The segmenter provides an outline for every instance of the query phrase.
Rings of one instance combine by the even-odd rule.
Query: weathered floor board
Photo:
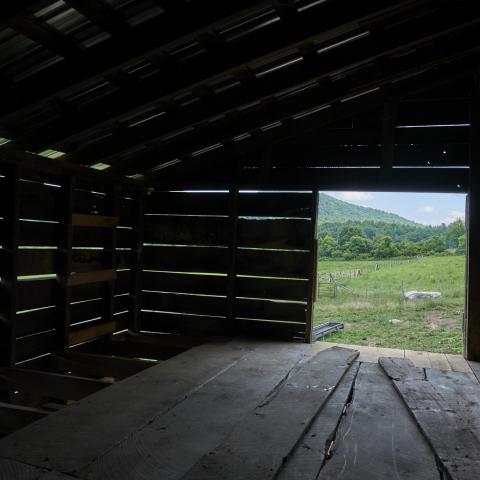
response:
[[[323,408],[315,419],[310,427],[295,448],[292,454],[280,471],[278,476],[278,480],[305,480],[316,479],[326,459],[328,450],[335,436],[335,432],[350,399],[354,383],[360,364],[356,361],[345,375]]]
[[[72,480],[72,477],[64,475],[58,472],[54,472],[7,459],[0,459],[0,480]]]
[[[433,370],[426,370],[426,376],[424,380],[414,378],[416,374],[414,365],[405,360],[405,369],[409,369],[414,372],[397,381],[391,371],[391,362],[389,358],[378,360],[386,374],[391,378],[395,387],[410,411],[418,425],[432,446],[439,461],[450,478],[454,480],[469,480],[480,478],[480,423],[478,419],[480,411],[480,387],[473,374],[458,372],[441,372]]]
[[[228,435],[234,425],[261,402],[280,384],[303,357],[308,348],[305,344],[283,344],[276,342],[262,344],[261,348],[247,355],[230,369],[197,391],[181,404],[166,414],[158,417],[148,425],[114,448],[80,473],[81,478],[127,480],[158,478],[164,480],[173,480],[181,478],[203,455],[212,450]]]
[[[306,431],[351,364],[358,355],[356,351],[336,347],[321,352],[305,364],[268,398],[238,423],[225,441],[214,450],[209,452],[182,478],[186,480],[238,480],[242,479],[257,480],[266,480],[274,478],[277,474],[286,458],[290,455],[299,439]]]
[[[107,451],[114,445],[134,432],[151,419],[172,408],[202,386],[230,368],[255,347],[262,344],[245,341],[235,341],[225,343],[201,345],[113,385],[92,396],[86,398],[73,405],[34,423],[0,440],[0,451],[2,456],[18,460],[29,464],[69,473],[74,473],[89,464]]]
[[[361,479],[376,480],[394,479],[411,480],[440,480],[433,453],[388,379],[377,364],[362,363],[355,381],[353,400],[337,431],[332,456],[325,464],[318,477],[319,480],[357,480]]]

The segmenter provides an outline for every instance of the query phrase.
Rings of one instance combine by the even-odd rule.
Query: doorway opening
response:
[[[463,354],[463,333],[465,286],[465,194],[363,192],[320,192],[319,197],[317,234],[318,254],[314,331],[321,331],[318,326],[328,322],[337,323],[339,330],[323,338],[329,342],[443,353]]]

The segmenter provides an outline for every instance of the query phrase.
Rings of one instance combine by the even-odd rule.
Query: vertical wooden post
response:
[[[470,102],[470,177],[469,194],[467,198],[467,222],[466,275],[467,285],[466,292],[464,337],[465,357],[469,360],[480,361],[480,162],[480,69],[475,74],[475,80]]]
[[[0,264],[2,267],[0,272],[2,293],[2,297],[5,297],[0,310],[0,366],[14,366],[16,358],[15,348],[16,344],[16,324],[18,260],[19,225],[20,201],[20,168],[16,165],[8,165],[6,169],[6,188],[1,196],[5,233],[2,237],[3,248],[0,252],[2,256]]]
[[[105,303],[104,304],[104,322],[111,322],[114,320],[115,300],[115,280],[111,280],[105,283],[104,294]],[[113,227],[109,233],[107,242],[105,246],[107,255],[105,268],[109,269],[116,270],[117,266],[117,255],[116,251],[117,239],[117,229]],[[118,215],[118,204],[119,200],[118,189],[116,185],[110,185],[106,191],[107,196],[106,209],[106,214],[110,216],[117,217]]]
[[[132,279],[133,289],[132,293],[133,297],[133,313],[131,323],[129,329],[135,332],[140,332],[141,328],[141,296],[142,286],[143,264],[143,239],[144,217],[144,203],[147,199],[147,196],[142,192],[137,195],[137,219],[135,229],[135,247],[134,245],[135,265],[133,266]]]
[[[72,252],[73,236],[72,217],[74,205],[74,199],[75,177],[66,177],[63,183],[63,202],[60,208],[62,208],[59,230],[58,255],[57,280],[57,297],[55,327],[55,348],[60,351],[68,349],[69,345],[70,315],[71,289],[69,285],[69,279],[72,267]]]
[[[239,194],[237,186],[231,186],[229,194],[229,217],[230,233],[229,256],[229,267],[227,283],[227,319],[229,326],[229,330],[231,334],[237,333],[236,310],[236,274],[237,268],[236,264],[237,256],[237,245],[238,223],[238,196]]]
[[[394,162],[395,142],[396,134],[396,124],[398,104],[396,100],[389,100],[385,103],[384,107],[382,123],[382,143],[381,166],[382,170],[389,172],[391,170]]]
[[[311,225],[310,237],[311,243],[310,252],[311,258],[310,263],[308,296],[307,298],[306,321],[305,342],[311,343],[313,340],[314,305],[316,298],[317,268],[317,220],[319,196],[318,191],[312,191],[311,214]]]

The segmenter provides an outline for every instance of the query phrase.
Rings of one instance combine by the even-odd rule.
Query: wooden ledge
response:
[[[75,286],[87,284],[91,284],[110,281],[115,281],[117,277],[117,272],[114,270],[96,270],[98,271],[85,272],[81,272],[73,274],[68,278],[67,283],[68,286]]]
[[[71,222],[72,226],[81,227],[86,227],[109,228],[113,228],[117,226],[119,221],[118,217],[110,216],[91,215],[85,214],[72,214],[72,218]]]
[[[69,345],[74,345],[88,341],[102,336],[110,334],[115,332],[116,328],[116,321],[104,323],[99,324],[89,327],[70,333],[69,338]]]

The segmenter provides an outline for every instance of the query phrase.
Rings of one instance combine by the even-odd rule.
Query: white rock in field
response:
[[[404,297],[406,300],[425,299],[433,298],[437,298],[441,297],[441,293],[439,292],[427,292],[412,290],[414,291],[405,292]]]
[[[393,319],[389,320],[389,323],[393,324],[397,324],[402,323],[402,320],[398,319]]]

